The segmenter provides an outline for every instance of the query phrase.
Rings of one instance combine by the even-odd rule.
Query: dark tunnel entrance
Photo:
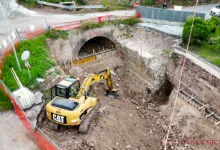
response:
[[[96,53],[100,52],[104,50],[115,49],[115,44],[109,39],[105,37],[98,36],[98,37],[93,38],[87,41],[81,48],[79,52],[79,55],[78,56],[80,57],[89,55],[95,52]]]

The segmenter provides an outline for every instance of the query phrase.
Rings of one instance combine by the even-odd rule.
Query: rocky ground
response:
[[[164,139],[167,133],[168,125],[174,102],[173,98],[175,91],[171,93],[172,87],[168,81],[160,91],[154,94],[150,92],[146,83],[134,74],[130,72],[126,63],[118,57],[112,57],[98,62],[93,62],[89,64],[85,64],[78,67],[73,67],[70,71],[70,75],[80,76],[82,81],[86,74],[99,71],[105,69],[105,66],[110,66],[117,76],[112,75],[114,86],[120,89],[120,95],[117,99],[113,99],[104,96],[105,92],[105,82],[99,83],[94,86],[92,95],[100,98],[101,106],[95,118],[91,124],[88,134],[78,134],[78,127],[68,127],[62,126],[59,131],[53,131],[49,129],[49,122],[46,118],[40,125],[41,130],[47,134],[60,148],[66,150],[83,149],[92,149],[96,150],[103,149],[124,149],[157,150],[163,148]],[[219,135],[219,128],[202,116],[200,112],[180,98],[176,99],[176,108],[173,122],[171,127],[171,131],[169,136],[168,149],[186,149],[195,150],[199,149],[206,150],[204,149],[216,150],[220,148]],[[194,141],[209,140],[218,140],[218,143],[214,144],[191,144],[176,142],[179,140],[183,141],[187,139]],[[168,88],[171,90],[166,90]]]
[[[167,132],[171,113],[173,108],[174,100],[175,88],[167,79],[161,89],[155,93],[151,93],[144,78],[140,78],[139,73],[134,71],[134,68],[128,64],[126,58],[121,58],[117,52],[114,56],[110,56],[75,67],[71,67],[61,72],[61,76],[71,76],[80,77],[81,83],[88,73],[97,72],[103,70],[108,66],[117,74],[112,76],[114,86],[119,89],[120,93],[118,98],[114,99],[104,96],[105,92],[105,82],[95,84],[93,89],[92,95],[100,98],[100,102],[101,106],[95,118],[91,124],[88,134],[78,134],[78,127],[70,127],[62,126],[59,131],[54,131],[49,128],[49,122],[45,116],[45,111],[43,110],[38,124],[42,131],[46,133],[61,149],[98,149],[127,149],[154,150],[163,149],[164,140]],[[167,147],[169,149],[177,149],[181,150],[189,149],[191,150],[204,149],[216,150],[220,148],[220,141],[215,144],[206,143],[195,144],[196,140],[220,140],[219,128],[209,121],[196,109],[187,103],[182,98],[177,98],[174,118],[172,124]],[[143,40],[143,56],[149,58],[167,54],[163,51],[168,51],[174,43],[175,39],[156,33],[139,29],[122,28],[121,32],[115,29],[114,36],[123,45],[135,51],[139,52],[141,45],[136,41],[138,36]],[[51,55],[56,61],[71,57],[71,55],[60,55],[64,52],[70,54],[72,51],[69,46],[62,47],[62,42],[67,44],[72,42],[62,41],[48,41],[50,49],[52,48]],[[193,141],[194,143],[186,143],[187,139]]]
[[[114,72],[118,75],[113,77],[115,87],[119,88],[120,95],[117,99],[113,99],[104,96],[105,92],[105,83],[101,83],[94,86],[94,95],[98,96],[100,99],[101,106],[95,120],[91,124],[88,134],[78,134],[77,127],[63,127],[58,131],[54,131],[50,130],[48,124],[47,118],[40,127],[43,131],[63,149],[143,149],[143,150],[148,148],[158,150],[161,146],[161,142],[166,132],[163,128],[163,125],[168,123],[164,121],[164,116],[159,113],[158,106],[152,102],[149,96],[149,92],[147,89],[147,85],[142,83],[134,74],[130,73],[126,67],[122,64],[115,67],[113,63]],[[83,67],[83,72],[91,72],[100,71],[101,66],[94,69],[85,70],[87,69]],[[121,60],[113,60],[115,62]],[[150,103],[147,102],[151,101]]]

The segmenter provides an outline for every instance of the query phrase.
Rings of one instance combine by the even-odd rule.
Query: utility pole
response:
[[[0,7],[1,11],[4,21],[4,22],[7,32],[9,40],[12,46],[13,50],[16,60],[20,73],[21,71],[21,69],[19,61],[17,55],[15,48],[14,43],[12,40],[12,39],[9,29],[6,19],[3,8],[1,2],[0,3]]]

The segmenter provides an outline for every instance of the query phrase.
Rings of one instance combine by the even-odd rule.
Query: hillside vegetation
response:
[[[101,9],[101,11],[114,10],[129,9],[133,8],[133,6],[136,1],[137,0],[75,0],[75,2],[79,5],[96,5],[101,4],[105,6],[105,8],[103,9]],[[177,5],[190,6],[195,5],[196,1],[197,0],[166,0],[168,7],[173,7],[173,5]],[[140,0],[140,4],[142,5],[156,7],[162,7],[162,2],[163,4],[164,0]],[[36,2],[38,1],[36,0],[18,0],[18,2],[29,7],[36,7],[38,6]],[[220,3],[220,0],[199,0],[200,4],[205,4]],[[70,2],[73,0],[41,0],[43,1],[53,3],[66,2]]]
[[[190,42],[190,49],[194,52],[198,54],[202,57],[216,65],[220,67],[220,18],[214,17],[210,18],[212,19],[206,20],[205,20],[201,18],[195,18],[192,34]],[[188,42],[190,31],[192,23],[192,18],[189,18],[185,24],[184,23],[184,28],[182,37],[183,45],[186,45]]]
[[[23,41],[20,43],[18,48],[16,49],[19,61],[21,65],[22,72],[20,72],[18,68],[16,63],[15,56],[13,55],[7,57],[4,63],[2,80],[8,88],[12,91],[13,91],[18,88],[18,86],[11,72],[10,68],[13,67],[20,80],[23,85],[32,89],[33,89],[37,88],[36,79],[37,78],[43,78],[44,76],[45,71],[49,69],[56,64],[48,57],[48,46],[45,42],[46,38],[52,38],[56,37],[55,34],[50,34],[46,33],[45,35],[35,38],[37,39]],[[11,109],[12,105],[9,100],[7,96],[0,90],[0,111],[3,110]],[[27,68],[25,66],[24,61],[21,60],[21,55],[23,51],[28,50],[29,50],[31,55],[28,61],[31,66],[30,72],[32,77],[31,80],[29,77]]]

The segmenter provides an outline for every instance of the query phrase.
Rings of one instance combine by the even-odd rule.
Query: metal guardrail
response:
[[[41,5],[43,5],[55,7],[65,9],[71,10],[78,9],[95,9],[104,8],[104,6],[102,5],[92,5],[82,6],[78,6],[74,5],[68,6],[65,5],[52,3],[41,1],[38,0],[37,3]]]

